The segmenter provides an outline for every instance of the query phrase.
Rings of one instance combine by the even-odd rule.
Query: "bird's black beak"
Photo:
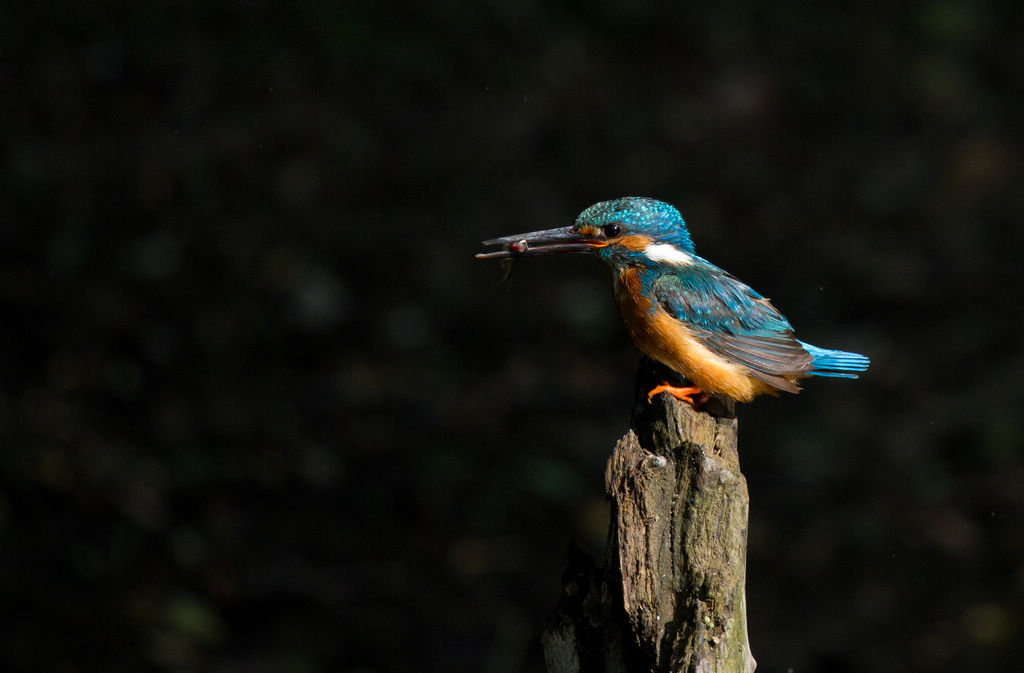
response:
[[[475,256],[480,259],[507,258],[577,252],[589,252],[608,244],[604,241],[581,233],[569,227],[518,234],[482,241],[483,245],[493,246],[498,245],[502,246],[501,250],[484,253],[479,253]]]

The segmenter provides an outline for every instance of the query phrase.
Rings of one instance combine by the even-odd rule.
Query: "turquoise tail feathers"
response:
[[[812,369],[809,374],[818,376],[848,378],[858,378],[857,372],[867,371],[870,362],[869,358],[860,354],[836,350],[823,349],[803,342],[799,342],[804,349],[812,356]]]

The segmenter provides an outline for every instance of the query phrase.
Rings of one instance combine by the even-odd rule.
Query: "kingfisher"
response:
[[[862,354],[820,348],[796,339],[791,324],[767,299],[740,280],[697,255],[686,224],[679,211],[669,203],[646,197],[625,197],[594,204],[581,212],[572,226],[506,236],[483,241],[484,246],[501,246],[500,250],[475,255],[480,259],[509,258],[567,253],[586,253],[596,255],[611,267],[615,304],[635,344],[642,352],[684,377],[690,385],[678,386],[666,382],[649,390],[648,401],[663,391],[699,409],[713,395],[747,403],[759,394],[798,393],[800,379],[812,376],[855,378],[869,367],[869,359]]]

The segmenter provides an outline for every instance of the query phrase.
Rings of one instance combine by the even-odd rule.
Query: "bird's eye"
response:
[[[617,237],[621,232],[621,227],[617,224],[610,224],[603,227],[603,231],[604,235],[608,238],[612,238]]]

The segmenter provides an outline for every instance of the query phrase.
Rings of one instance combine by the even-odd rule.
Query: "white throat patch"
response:
[[[693,260],[691,256],[670,244],[652,244],[644,247],[644,253],[647,258],[654,262],[663,262],[678,265],[689,265],[693,264]]]

